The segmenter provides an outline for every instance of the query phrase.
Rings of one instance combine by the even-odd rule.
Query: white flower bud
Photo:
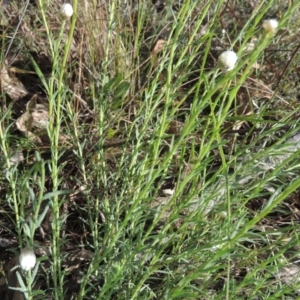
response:
[[[233,69],[234,68],[237,61],[237,56],[235,52],[233,51],[227,50],[220,54],[218,58],[218,63],[219,67],[225,70],[229,71]]]
[[[228,213],[225,211],[221,211],[219,214],[219,216],[223,219],[227,218],[228,217]]]
[[[256,48],[257,44],[257,38],[255,37],[253,37],[250,42],[247,43],[243,49],[243,50],[245,53],[249,53],[253,51]]]
[[[30,248],[23,248],[21,252],[19,258],[19,262],[21,267],[24,271],[28,271],[32,269],[35,266],[36,262],[36,256],[32,249]]]
[[[275,19],[268,19],[270,20],[265,20],[264,19],[263,24],[262,26],[267,33],[275,33],[277,31],[278,25],[278,21]]]
[[[68,3],[64,3],[61,7],[60,12],[61,16],[65,19],[69,19],[73,14],[73,9],[72,5]]]

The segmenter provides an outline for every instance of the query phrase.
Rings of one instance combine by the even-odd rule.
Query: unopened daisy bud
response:
[[[277,31],[278,25],[278,21],[275,19],[271,19],[267,20],[264,20],[263,23],[262,27],[263,27],[267,34],[268,33],[275,33]]]
[[[253,51],[256,48],[257,44],[257,38],[255,37],[253,37],[250,42],[248,42],[245,46],[243,50],[245,53],[249,53]]]
[[[219,214],[219,216],[223,219],[227,218],[228,216],[227,212],[225,211],[221,211]]]
[[[61,14],[62,18],[67,19],[71,18],[71,17],[73,14],[73,9],[72,5],[68,3],[64,3],[61,7],[60,12],[60,16]]]
[[[227,71],[229,71],[233,69],[234,68],[237,61],[237,56],[235,52],[233,51],[227,50],[220,54],[218,58],[218,63],[219,67]]]
[[[36,262],[36,256],[34,252],[31,248],[23,248],[21,252],[19,258],[19,262],[21,267],[24,271],[28,271],[32,269],[35,266]]]

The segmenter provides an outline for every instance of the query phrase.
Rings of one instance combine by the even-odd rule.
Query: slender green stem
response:
[[[74,15],[71,23],[67,41],[64,47],[62,60],[60,63],[59,56],[63,32],[66,22],[64,19],[62,22],[61,28],[58,39],[55,44],[54,58],[53,65],[52,76],[49,85],[50,97],[49,106],[49,114],[51,119],[56,121],[54,122],[50,122],[49,129],[51,140],[52,162],[52,170],[53,192],[57,191],[59,186],[59,173],[60,167],[58,163],[60,152],[59,145],[60,129],[62,118],[61,113],[61,109],[63,97],[63,83],[65,75],[67,62],[68,59],[74,32],[76,22],[77,6],[77,0],[73,2]],[[61,268],[61,257],[60,252],[61,244],[60,233],[61,229],[60,210],[60,205],[58,196],[56,193],[53,199],[53,204],[52,208],[54,219],[52,228],[53,236],[52,244],[53,266],[53,277],[54,285],[58,288],[54,289],[55,299],[63,299],[63,276]],[[56,90],[54,93],[54,83],[56,76],[57,73],[58,75]],[[54,116],[54,107],[56,108],[55,113],[55,119]]]
[[[17,194],[16,180],[17,172],[16,166],[12,166],[10,160],[11,155],[9,152],[9,145],[7,145],[8,137],[8,136],[7,132],[3,131],[4,127],[4,123],[2,124],[3,120],[1,115],[0,130],[0,137],[1,149],[5,160],[6,168],[5,174],[7,179],[9,182],[11,190],[11,194],[13,205],[16,222],[16,229],[18,236],[18,241],[20,246],[22,243],[22,234],[20,222],[19,206]]]

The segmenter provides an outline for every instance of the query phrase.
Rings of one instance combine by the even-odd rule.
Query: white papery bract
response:
[[[279,24],[277,20],[275,19],[267,19],[269,20],[264,20],[263,23],[262,27],[263,27],[267,34],[268,33],[275,33],[277,31],[278,25]]]
[[[233,69],[234,68],[237,61],[237,55],[234,51],[228,50],[220,54],[218,58],[218,63],[219,67],[223,69],[224,70],[229,71]]]
[[[19,261],[21,269],[25,271],[29,271],[30,270],[35,266],[36,262],[36,256],[32,248],[23,248],[21,252],[19,257]]]
[[[70,19],[73,14],[73,9],[72,5],[68,3],[64,3],[61,7],[60,12],[61,16],[65,19]]]

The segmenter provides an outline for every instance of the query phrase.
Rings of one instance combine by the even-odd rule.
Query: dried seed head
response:
[[[268,33],[276,33],[278,26],[279,23],[278,22],[276,19],[267,19],[269,20],[264,20],[263,23],[262,27],[263,27],[267,34]]]
[[[73,14],[73,9],[72,5],[68,3],[64,3],[61,7],[60,11],[60,15],[65,19],[70,19]]]
[[[219,67],[227,71],[229,71],[233,69],[234,68],[237,61],[237,56],[235,52],[230,50],[227,50],[220,54],[218,58],[218,63]]]
[[[24,271],[28,271],[32,269],[35,266],[36,262],[36,256],[32,248],[23,248],[21,252],[19,258],[19,262],[21,267]]]

